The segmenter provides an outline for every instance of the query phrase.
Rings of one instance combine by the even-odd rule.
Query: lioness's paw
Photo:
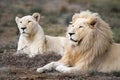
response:
[[[19,56],[25,53],[21,50],[17,50],[13,55],[14,56]]]
[[[36,72],[42,73],[46,70],[42,68],[37,68]]]
[[[33,58],[37,55],[32,54],[29,54],[28,56],[29,58]]]

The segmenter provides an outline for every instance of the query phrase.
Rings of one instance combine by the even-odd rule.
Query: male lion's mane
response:
[[[64,56],[63,57],[60,61],[64,62],[66,61],[67,63],[65,64],[69,64],[73,66],[76,65],[80,64],[78,63],[74,63],[77,62],[79,59],[81,63],[83,61],[85,62],[85,66],[84,64],[83,69],[84,71],[88,69],[89,68],[90,68],[91,63],[93,66],[94,62],[96,64],[95,60],[100,56],[102,56],[106,54],[109,49],[110,45],[112,44],[113,40],[112,32],[108,24],[103,21],[99,16],[97,13],[92,13],[88,11],[84,11],[78,14],[75,14],[72,19],[73,19],[72,22],[74,22],[76,16],[76,18],[85,18],[90,20],[90,22],[94,20],[96,21],[96,23],[94,27],[94,31],[93,31],[82,39],[77,46],[71,46],[71,47],[69,46],[66,51],[68,51],[66,52],[70,54],[67,54]]]

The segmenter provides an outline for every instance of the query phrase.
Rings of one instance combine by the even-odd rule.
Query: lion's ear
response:
[[[91,28],[94,28],[96,23],[97,23],[97,19],[93,18],[95,19],[92,18],[88,20],[88,24],[89,24]]]
[[[15,17],[16,24],[17,23],[18,23],[20,19],[19,17]]]
[[[75,13],[72,18],[72,22],[74,23],[79,17],[80,19],[80,13]]]
[[[33,15],[32,15],[35,19],[38,23],[40,19],[40,14],[38,13],[33,13]]]

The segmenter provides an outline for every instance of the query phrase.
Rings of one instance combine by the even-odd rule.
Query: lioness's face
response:
[[[37,29],[38,21],[36,20],[37,16],[36,18],[33,16],[28,15],[30,16],[25,16],[21,18],[17,17],[16,18],[16,22],[18,26],[18,28],[21,34],[25,36],[28,36],[33,33],[37,31],[38,27]]]
[[[67,32],[67,36],[71,42],[75,45],[79,43],[87,34],[90,34],[88,33],[92,31],[92,27],[91,29],[89,23],[88,25],[88,20],[86,19],[80,18],[78,19],[73,23],[69,25]]]

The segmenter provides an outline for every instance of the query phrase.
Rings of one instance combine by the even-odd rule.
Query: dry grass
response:
[[[66,29],[67,28],[59,25],[56,25],[52,26],[54,25],[50,25],[47,27],[43,27],[44,30],[46,35],[57,36],[65,36]]]

